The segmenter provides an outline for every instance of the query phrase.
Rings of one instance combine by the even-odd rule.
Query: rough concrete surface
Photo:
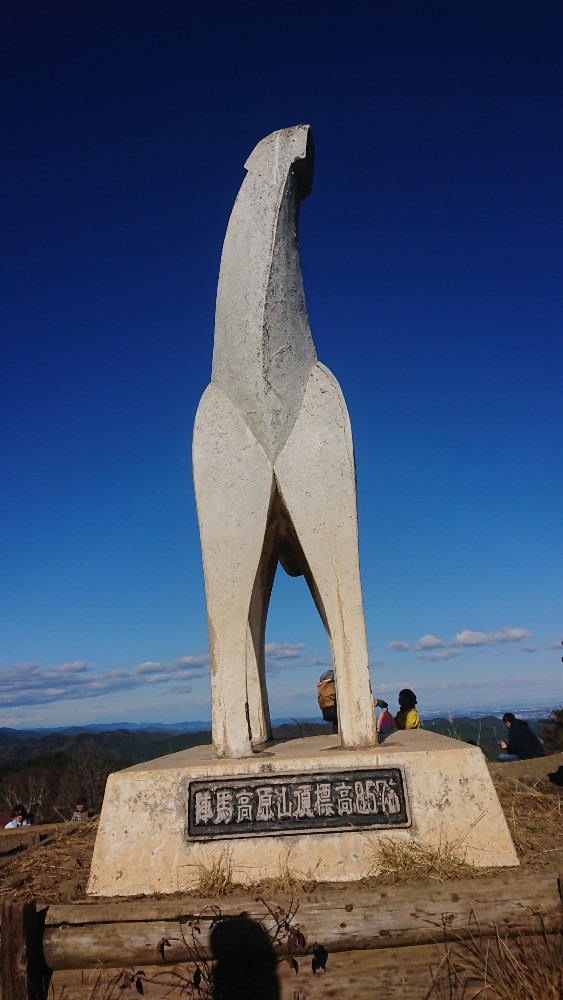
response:
[[[201,868],[210,868],[221,854],[229,859],[236,882],[250,883],[279,875],[285,865],[302,876],[314,871],[320,860],[324,881],[352,881],[368,875],[371,844],[381,836],[438,845],[456,845],[460,855],[475,866],[512,866],[519,862],[481,749],[421,730],[396,733],[376,749],[343,750],[337,737],[312,737],[274,745],[245,759],[218,760],[209,747],[197,747],[115,773],[108,780],[92,864],[88,893],[103,896],[166,893],[188,890],[198,882]],[[406,829],[363,832],[357,831],[258,836],[208,843],[189,839],[186,832],[188,788],[191,779],[293,774],[370,768],[376,766],[399,766],[403,768],[412,824]]]

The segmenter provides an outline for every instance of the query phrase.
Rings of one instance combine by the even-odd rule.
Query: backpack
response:
[[[336,692],[334,680],[330,679],[325,679],[327,680],[320,681],[317,686],[318,698],[318,703],[321,710],[323,709],[332,707],[336,705]]]
[[[380,733],[391,733],[395,727],[395,720],[391,713],[389,713],[387,709],[381,712],[377,721],[377,731]]]

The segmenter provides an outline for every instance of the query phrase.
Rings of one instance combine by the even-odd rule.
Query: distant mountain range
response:
[[[44,821],[54,821],[71,814],[77,794],[85,795],[90,806],[96,811],[101,807],[107,775],[135,764],[151,761],[195,747],[212,743],[209,723],[198,721],[171,724],[131,723],[124,722],[23,731],[12,728],[0,728],[0,812],[8,809],[15,796]],[[488,759],[493,761],[498,753],[497,740],[505,737],[506,731],[497,713],[486,716],[424,717],[424,729],[467,743],[472,742],[480,746]],[[329,729],[316,717],[313,721],[275,718],[274,723],[274,739],[281,741],[326,734]],[[533,729],[542,731],[543,724],[536,718],[528,720]],[[547,714],[547,709],[538,712],[540,718]]]
[[[35,737],[40,738],[53,734],[73,736],[85,733],[100,733],[120,731],[161,733],[171,735],[179,735],[187,733],[193,733],[210,732],[211,726],[210,721],[197,720],[174,723],[165,723],[143,722],[139,723],[125,722],[91,724],[83,726],[51,727],[20,729],[0,727],[0,738],[4,735],[17,740],[24,740]],[[319,715],[312,718],[301,719],[289,718],[280,718],[272,719],[272,726],[293,725],[296,721],[300,723],[320,722]]]
[[[50,727],[19,729],[0,727],[0,736],[5,733],[15,739],[28,739],[35,735],[38,739],[49,734],[74,735],[82,733],[96,733],[113,732],[119,730],[165,733],[175,735],[194,732],[205,732],[210,730],[210,722],[198,720],[167,724],[143,722],[139,723],[129,722],[103,723],[95,723],[82,726]]]
[[[117,731],[160,733],[164,735],[180,735],[190,733],[210,733],[211,725],[209,720],[197,720],[173,723],[139,722],[94,723],[82,726],[48,727],[21,729],[0,727],[0,742],[4,736],[14,740],[26,740],[34,737],[41,738],[51,734],[71,736],[87,733],[109,733]],[[478,709],[454,709],[448,712],[443,709],[421,713],[425,720],[459,718],[478,720],[493,717],[501,719],[506,707],[499,708],[495,706]],[[521,708],[512,704],[509,709],[518,716],[530,720],[538,720],[546,716],[554,705],[538,706],[525,706]],[[272,719],[272,726],[277,727],[321,722],[318,714],[304,718],[282,717]]]

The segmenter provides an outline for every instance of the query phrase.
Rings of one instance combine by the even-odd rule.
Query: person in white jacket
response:
[[[32,820],[24,806],[21,804],[17,804],[14,809],[14,817],[10,822],[6,824],[5,828],[9,829],[32,824]]]

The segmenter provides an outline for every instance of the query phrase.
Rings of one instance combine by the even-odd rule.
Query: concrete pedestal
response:
[[[244,759],[216,759],[210,746],[197,747],[114,773],[108,780],[93,859],[88,894],[102,896],[184,892],[198,885],[201,867],[210,868],[221,856],[228,858],[235,881],[247,884],[278,875],[286,867],[302,877],[310,872],[326,881],[354,881],[368,873],[371,845],[382,836],[431,844],[454,844],[460,857],[477,866],[516,866],[519,862],[481,749],[422,730],[396,733],[374,749],[342,750],[338,736],[311,737],[268,746],[263,752]],[[241,788],[245,780],[269,787],[279,787],[284,777],[318,793],[323,774],[346,772],[359,780],[375,768],[393,769],[392,774],[400,772],[407,806],[401,827],[330,829],[323,833],[322,806],[318,807],[317,828],[302,832],[263,832],[264,823],[232,824],[236,835],[225,834],[218,811],[207,820],[200,808],[199,827],[194,826],[194,790],[215,782],[232,789]],[[395,821],[393,805],[385,820]],[[357,788],[371,787],[361,780]],[[337,815],[326,822],[339,823]]]

